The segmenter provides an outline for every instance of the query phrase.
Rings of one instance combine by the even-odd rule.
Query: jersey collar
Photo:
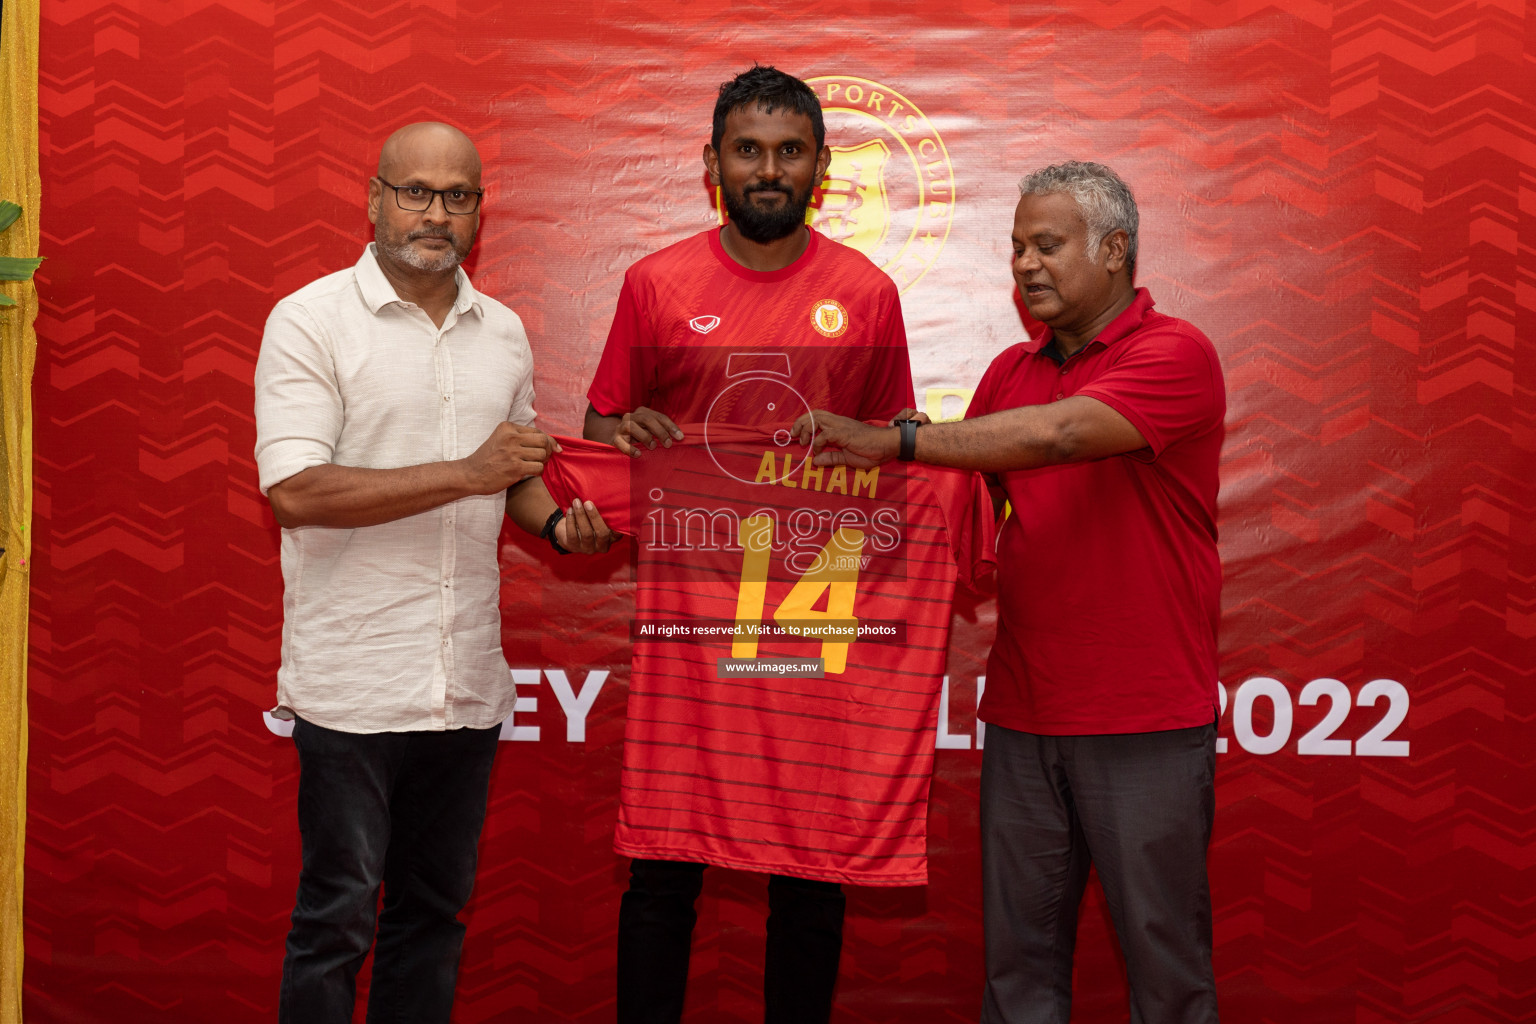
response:
[[[720,239],[720,228],[711,228],[706,233],[710,250],[724,267],[736,276],[751,282],[768,283],[785,280],[795,275],[812,261],[822,241],[819,232],[808,227],[809,239],[806,248],[791,264],[774,271],[756,271],[745,267],[735,261],[724,249]]]

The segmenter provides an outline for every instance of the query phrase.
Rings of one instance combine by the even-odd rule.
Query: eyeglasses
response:
[[[395,185],[376,177],[383,186],[394,190],[398,207],[406,212],[425,212],[430,208],[435,198],[440,197],[447,214],[466,215],[476,212],[484,194],[483,190],[451,189],[433,189],[416,185]]]

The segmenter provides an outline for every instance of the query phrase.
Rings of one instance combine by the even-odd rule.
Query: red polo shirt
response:
[[[1219,456],[1224,435],[1225,389],[1218,357],[1210,341],[1191,324],[1156,312],[1147,290],[1139,288],[1131,305],[1087,345],[1061,364],[1053,357],[1052,334],[1007,349],[994,360],[979,385],[966,417],[1085,394],[1125,415],[1149,443],[1142,450],[1106,459],[998,474],[1013,509],[999,536],[999,626],[979,713],[983,720],[1017,730],[1054,735],[1147,732],[1208,724],[1217,718],[1217,630],[1221,581],[1216,522]]]

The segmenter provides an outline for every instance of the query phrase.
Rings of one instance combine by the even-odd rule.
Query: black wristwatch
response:
[[[894,421],[900,432],[900,443],[897,457],[898,461],[907,462],[915,461],[916,430],[923,422],[915,419],[903,419]]]
[[[547,539],[555,551],[562,555],[570,554],[571,552],[559,544],[555,537],[555,531],[558,524],[566,515],[565,510],[557,508],[547,519],[539,535],[542,539]]]

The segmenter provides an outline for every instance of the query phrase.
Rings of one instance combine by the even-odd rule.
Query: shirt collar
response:
[[[378,264],[375,247],[376,243],[370,243],[356,265],[355,271],[361,296],[371,312],[376,315],[384,306],[401,300]],[[484,311],[480,293],[474,288],[461,265],[456,270],[457,296],[453,307],[456,314],[462,316],[472,308],[483,317]]]
[[[1091,346],[1096,344],[1106,347],[1130,335],[1140,328],[1147,315],[1154,307],[1154,301],[1145,287],[1135,289],[1132,303],[1098,333],[1081,351],[1085,351]],[[1054,338],[1054,331],[1047,326],[1039,337],[1026,344],[1025,349],[1032,354],[1045,354],[1045,350]]]

